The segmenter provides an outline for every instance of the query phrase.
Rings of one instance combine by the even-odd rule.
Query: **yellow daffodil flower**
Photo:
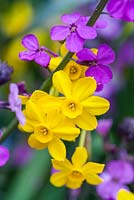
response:
[[[66,159],[63,161],[52,160],[52,164],[55,169],[59,171],[55,173],[51,176],[50,181],[54,186],[60,187],[64,185],[72,189],[80,188],[84,180],[86,180],[88,184],[97,185],[99,184],[104,180],[97,175],[102,172],[104,167],[104,164],[100,164],[92,162],[88,162],[86,163],[88,156],[86,148],[82,147],[77,147],[72,157],[72,162],[71,162],[67,159]]]
[[[64,71],[57,71],[53,76],[53,85],[59,93],[63,94],[65,96],[63,97],[55,97],[55,101],[52,97],[48,99],[47,97],[43,98],[40,99],[40,105],[41,103],[44,109],[48,109],[54,107],[58,107],[62,110],[63,115],[70,119],[79,127],[85,130],[92,130],[96,128],[97,126],[97,121],[95,116],[98,115],[104,114],[109,108],[109,102],[105,99],[101,97],[95,96],[93,96],[94,91],[95,93],[96,87],[96,82],[93,78],[89,77],[82,78],[72,83],[68,76]]]
[[[72,81],[74,81],[82,77],[85,77],[85,72],[87,68],[86,66],[81,66],[83,65],[77,64],[74,60],[70,60],[66,66],[65,66],[64,70],[69,76]],[[65,45],[64,43],[61,47],[60,52],[61,56],[57,57],[55,57],[51,58],[51,60],[49,66],[50,70],[53,71],[55,70],[60,63],[62,59],[66,54],[68,51],[65,46]],[[75,55],[74,54],[73,59],[77,60],[77,56]]]
[[[33,95],[32,100],[31,99],[27,101],[26,106],[26,110],[25,108],[24,113],[26,120],[25,126],[19,126],[26,132],[32,133],[29,138],[28,140],[28,144],[33,148],[38,149],[43,149],[47,147],[48,147],[48,150],[52,157],[56,159],[57,160],[64,160],[66,156],[66,149],[64,144],[61,140],[61,139],[69,141],[74,141],[77,136],[79,135],[80,131],[78,128],[76,128],[72,122],[64,117],[63,115],[56,110],[52,109],[47,112],[40,107],[36,102],[37,95]],[[36,98],[33,97],[36,96]]]
[[[124,189],[122,189],[118,192],[117,199],[118,200],[134,200],[134,194]]]

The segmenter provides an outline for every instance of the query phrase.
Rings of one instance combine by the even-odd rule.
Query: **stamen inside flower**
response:
[[[71,80],[75,80],[79,79],[82,73],[82,66],[81,66],[73,61],[70,61],[67,65],[64,70],[69,76]]]
[[[70,31],[71,33],[76,31],[77,27],[75,24],[71,24],[73,25],[70,25]]]
[[[81,172],[77,170],[73,170],[71,174],[71,178],[74,179],[83,179],[84,178],[82,173]]]
[[[64,115],[72,119],[77,117],[78,116],[82,113],[82,107],[80,103],[76,101],[72,100],[65,100],[62,105],[62,110]]]
[[[70,70],[70,73],[73,74],[77,73],[77,68],[74,66],[72,66]]]
[[[50,130],[44,125],[39,125],[35,127],[34,132],[34,136],[35,136],[37,140],[42,141],[40,142],[45,143],[51,141],[53,137],[53,135],[51,131],[52,130]]]
[[[69,107],[73,112],[76,108],[76,107],[74,103],[70,103],[69,106]]]

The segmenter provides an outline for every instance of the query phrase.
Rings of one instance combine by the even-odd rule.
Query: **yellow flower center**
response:
[[[71,180],[72,179],[76,179],[74,180],[78,179],[83,180],[84,178],[84,177],[81,171],[75,170],[73,170],[70,175]]]
[[[36,138],[38,140],[42,143],[46,143],[52,140],[53,139],[53,135],[51,131],[52,130],[50,130],[45,126],[41,124],[41,125],[36,126],[34,130],[34,135]]]
[[[82,71],[82,66],[78,64],[73,61],[70,61],[67,65],[64,70],[69,76],[71,80],[75,80],[79,79],[81,75],[83,70]]]
[[[76,107],[75,103],[71,103],[68,105],[71,110],[74,111],[75,111]]]
[[[48,130],[48,129],[44,127],[45,128],[41,128],[40,132],[45,135],[47,135],[49,131]]]
[[[80,103],[74,100],[72,100],[68,99],[68,100],[63,101],[62,106],[62,111],[64,115],[72,119],[77,117],[78,116],[82,113],[82,107]]]
[[[75,66],[72,66],[70,70],[71,75],[72,74],[74,74],[78,71],[77,70]]]

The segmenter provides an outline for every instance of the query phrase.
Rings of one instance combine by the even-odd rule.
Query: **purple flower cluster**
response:
[[[81,50],[83,48],[84,42],[87,39],[94,39],[97,35],[96,28],[105,28],[106,26],[105,21],[100,20],[96,22],[96,24],[92,27],[90,27],[86,25],[89,19],[89,17],[85,17],[80,15],[80,13],[75,13],[71,14],[64,14],[61,18],[62,22],[66,24],[64,25],[53,26],[50,33],[51,37],[52,40],[56,40],[61,41],[66,40],[66,45],[67,49],[71,52],[77,52]]]
[[[93,51],[89,49],[85,48],[81,50],[81,51],[77,53],[78,61],[78,63],[83,64],[88,66],[88,68],[85,73],[86,76],[89,76],[94,78],[97,82],[97,91],[102,90],[104,84],[108,83],[112,78],[113,77],[112,72],[108,65],[112,63],[113,62],[115,58],[115,54],[113,50],[106,44],[101,44],[98,49],[97,54],[93,53]]]
[[[119,19],[120,19],[130,22],[134,22],[134,1],[132,0],[110,0],[108,4],[107,9],[112,17]]]
[[[98,186],[97,187],[97,192],[102,198],[102,199],[106,200],[113,199],[111,200],[116,200],[116,198],[118,191],[122,188],[128,189],[127,184],[128,184],[134,181],[134,170],[131,164],[128,162],[124,160],[112,160],[112,161],[108,163],[106,169],[102,174],[102,176],[104,180],[104,182]]]

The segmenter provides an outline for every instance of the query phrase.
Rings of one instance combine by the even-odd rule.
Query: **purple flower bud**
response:
[[[24,81],[17,83],[18,89],[19,91],[19,95],[27,95],[26,86]]]
[[[9,159],[9,150],[5,147],[1,145],[0,146],[0,167],[4,166],[7,162]]]
[[[12,78],[10,77],[13,71],[13,68],[8,66],[6,62],[1,62],[0,60],[0,85],[2,85],[7,82]]]

